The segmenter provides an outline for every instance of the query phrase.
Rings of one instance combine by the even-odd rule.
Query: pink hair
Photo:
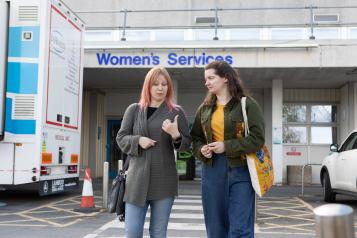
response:
[[[174,93],[172,80],[167,70],[163,67],[160,67],[156,66],[158,67],[153,67],[147,74],[144,81],[139,102],[140,108],[142,109],[146,108],[150,105],[151,99],[150,89],[155,79],[156,80],[161,74],[166,79],[168,86],[168,88],[165,101],[170,111],[176,106],[173,102]]]

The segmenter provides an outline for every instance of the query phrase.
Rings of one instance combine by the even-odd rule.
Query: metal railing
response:
[[[320,166],[323,164],[315,163],[309,163],[302,166],[302,171],[301,175],[302,173],[301,186],[301,196],[304,197],[304,173],[305,167],[309,166],[313,167],[311,166]]]
[[[215,30],[213,40],[219,40],[218,33],[218,29],[231,28],[254,28],[277,27],[310,27],[310,34],[309,39],[315,39],[314,32],[314,28],[318,26],[357,26],[357,22],[330,23],[328,24],[325,23],[321,24],[314,22],[314,14],[317,10],[346,9],[357,9],[357,6],[323,6],[309,5],[307,6],[285,7],[253,7],[231,8],[220,8],[217,6],[214,8],[179,9],[164,9],[142,10],[131,10],[127,9],[117,10],[95,11],[75,11],[76,14],[84,15],[87,14],[122,14],[122,22],[111,26],[88,26],[87,29],[90,30],[116,29],[122,30],[121,40],[126,41],[126,30],[128,29],[132,30],[157,29],[197,29],[206,28]],[[219,13],[231,11],[236,12],[246,12],[251,11],[260,12],[267,11],[271,12],[282,11],[296,11],[307,11],[308,13],[309,19],[301,20],[302,23],[294,24],[288,24],[284,23],[276,24],[266,24],[221,24],[219,22]],[[135,25],[135,26],[128,24],[128,16],[135,14],[145,14],[172,13],[175,12],[204,12],[213,13],[214,17],[214,24],[208,25],[175,25],[177,26],[161,24],[163,25]]]

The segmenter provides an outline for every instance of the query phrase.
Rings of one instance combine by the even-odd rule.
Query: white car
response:
[[[336,194],[345,194],[355,196],[357,196],[357,130],[354,130],[347,138],[339,148],[339,144],[332,144],[330,147],[331,152],[329,156],[325,157],[322,163],[322,168],[320,174],[320,180],[323,187],[324,200],[327,202],[334,202],[336,198]]]

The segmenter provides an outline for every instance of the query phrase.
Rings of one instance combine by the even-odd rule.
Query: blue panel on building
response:
[[[36,121],[34,120],[12,120],[11,116],[12,108],[12,99],[8,98],[6,98],[6,110],[5,127],[5,131],[10,133],[17,134],[35,134],[36,126]]]
[[[7,92],[25,94],[37,94],[38,78],[38,64],[28,63],[8,62],[7,83]]]
[[[8,56],[11,57],[19,57],[34,58],[38,58],[39,54],[39,37],[40,27],[38,26],[25,26],[23,27],[10,27],[9,32],[9,45]],[[26,38],[28,39],[24,39],[24,34]]]

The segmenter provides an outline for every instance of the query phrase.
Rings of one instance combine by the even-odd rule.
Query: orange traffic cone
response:
[[[84,181],[83,186],[82,194],[82,198],[80,206],[81,207],[77,209],[73,209],[76,211],[83,212],[94,212],[100,210],[97,208],[95,208],[93,192],[91,175],[91,171],[90,168],[86,168],[85,171]]]

